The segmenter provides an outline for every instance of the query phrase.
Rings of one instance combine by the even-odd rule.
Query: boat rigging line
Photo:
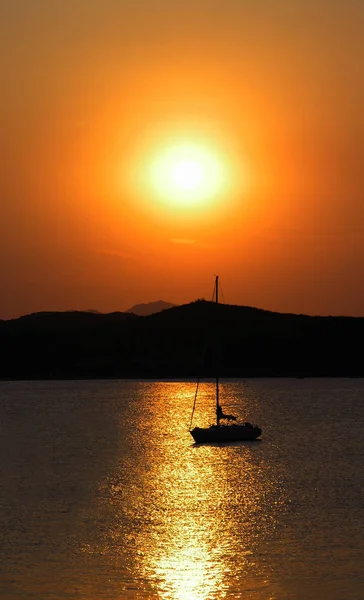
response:
[[[197,397],[200,380],[200,377],[197,381],[197,383],[194,400],[193,406],[190,423],[189,427],[189,431],[191,430],[195,408]]]

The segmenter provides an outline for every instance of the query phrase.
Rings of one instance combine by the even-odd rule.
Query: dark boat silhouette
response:
[[[219,377],[216,375],[215,397],[216,395],[216,423],[205,428],[195,427],[191,429],[198,389],[198,384],[197,386],[191,420],[190,432],[196,443],[220,443],[236,441],[253,441],[260,437],[262,432],[259,426],[246,422],[240,424],[236,423],[237,417],[233,415],[224,413],[219,401]],[[215,275],[215,302],[219,303],[219,277]],[[234,421],[233,424],[227,423],[227,421]]]

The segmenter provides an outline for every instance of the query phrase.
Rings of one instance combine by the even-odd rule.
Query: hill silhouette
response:
[[[364,376],[364,365],[359,351],[364,333],[364,318],[352,317],[326,317],[276,313],[255,308],[220,304],[200,300],[189,304],[175,307],[143,317],[130,313],[101,314],[86,312],[38,313],[0,323],[1,348],[0,377],[6,379],[145,377],[159,378],[184,377],[212,377],[218,371],[221,377],[306,376]]]
[[[171,303],[161,300],[158,301],[152,302],[147,303],[137,304],[130,308],[125,311],[127,313],[132,313],[141,316],[146,316],[174,307],[175,305]]]

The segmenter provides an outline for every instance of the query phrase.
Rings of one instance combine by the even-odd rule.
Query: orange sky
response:
[[[181,3],[164,0],[17,0],[0,0],[1,88],[0,319],[42,310],[95,309],[103,311],[124,310],[136,303],[161,299],[177,303],[211,297],[214,272],[220,275],[226,302],[286,312],[364,315],[364,52],[364,3],[358,0],[244,0],[185,0]],[[230,187],[207,202],[186,207],[162,201],[143,179],[144,164],[182,135],[216,149],[230,168]]]

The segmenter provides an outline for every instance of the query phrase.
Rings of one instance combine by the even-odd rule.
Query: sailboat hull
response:
[[[196,443],[219,443],[235,441],[253,441],[259,438],[262,433],[260,428],[256,426],[238,425],[222,425],[218,426],[213,426],[206,428],[202,428],[196,427],[190,431],[191,434]]]

